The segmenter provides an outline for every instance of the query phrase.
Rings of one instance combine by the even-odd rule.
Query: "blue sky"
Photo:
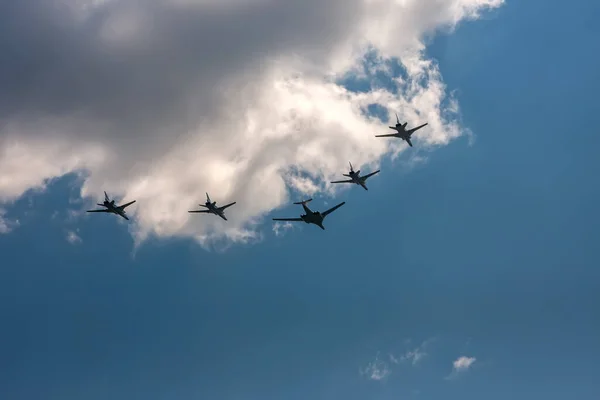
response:
[[[304,224],[276,238],[265,220],[261,243],[231,245],[226,251],[207,251],[190,239],[149,239],[132,256],[133,240],[125,225],[109,216],[65,221],[70,196],[80,190],[73,176],[56,180],[44,193],[28,194],[8,209],[8,216],[19,216],[22,225],[0,238],[0,292],[2,296],[0,342],[0,391],[6,399],[333,399],[565,399],[598,399],[600,387],[596,378],[600,354],[599,279],[597,240],[599,186],[597,182],[600,114],[596,113],[599,59],[594,51],[600,29],[593,18],[600,10],[598,3],[580,0],[567,4],[556,1],[510,2],[476,22],[462,24],[454,34],[436,37],[426,51],[437,60],[448,90],[455,90],[461,107],[462,122],[475,133],[472,145],[465,136],[433,151],[413,150],[428,160],[412,166],[403,152],[397,160],[383,159],[380,174],[370,179],[368,193],[355,186],[332,200],[315,196],[314,209],[325,208],[323,200],[348,202],[325,221],[326,231]],[[453,372],[453,362],[461,357],[475,358],[468,369]],[[271,214],[295,216],[299,206],[288,206]],[[74,229],[83,241],[72,246],[64,236]],[[374,364],[385,379],[373,379]]]

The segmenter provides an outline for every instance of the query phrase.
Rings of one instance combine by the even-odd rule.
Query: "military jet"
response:
[[[216,206],[216,202],[212,202],[207,192],[206,194],[207,200],[205,204],[199,204],[199,206],[207,208],[205,210],[201,210],[187,211],[190,213],[211,213],[216,215],[227,221],[227,219],[224,214],[224,210],[233,205],[237,202],[233,202],[224,206],[218,207]]]
[[[344,176],[352,178],[348,180],[334,181],[330,183],[353,183],[362,186],[366,190],[368,190],[365,183],[368,178],[380,172],[380,170],[370,173],[364,176],[360,176],[360,170],[354,171],[351,163],[349,161],[350,169],[349,174],[341,174]]]
[[[110,200],[106,192],[104,192],[105,196],[105,200],[102,204],[98,203],[99,206],[105,207],[105,209],[90,210],[86,211],[92,213],[96,212],[100,212],[111,213],[118,215],[127,220],[130,220],[126,215],[125,208],[132,204],[136,202],[136,199],[128,203],[118,206],[115,205],[115,200]]]
[[[308,224],[314,224],[325,230],[323,225],[323,221],[325,217],[337,209],[345,204],[345,201],[339,204],[322,213],[316,211],[312,211],[306,204],[312,200],[313,198],[292,204],[301,205],[307,214],[301,214],[300,218],[273,218],[274,221],[303,221]]]
[[[414,132],[422,128],[428,124],[428,123],[418,126],[409,130],[406,130],[407,122],[401,124],[399,120],[397,113],[396,116],[397,122],[394,127],[390,126],[388,127],[398,132],[394,134],[375,135],[375,137],[395,137],[400,138],[404,140],[412,147],[413,145],[411,141],[411,137]]]

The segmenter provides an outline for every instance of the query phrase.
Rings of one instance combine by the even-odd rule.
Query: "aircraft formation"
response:
[[[296,218],[273,218],[273,221],[303,222],[316,225],[325,231],[323,223],[324,219],[330,214],[345,204],[345,201],[323,212],[315,211],[311,210],[307,205],[313,198],[292,203],[303,207],[305,213]],[[395,126],[388,126],[397,133],[389,134],[375,135],[375,137],[392,137],[401,139],[406,142],[410,147],[414,147],[411,140],[413,133],[429,124],[425,123],[409,130],[406,129],[407,123],[401,124],[397,114]],[[105,198],[103,203],[97,203],[104,209],[89,210],[86,212],[95,213],[102,212],[116,214],[127,220],[129,220],[124,209],[137,201],[135,200],[131,201],[122,205],[116,205],[114,200],[110,200],[106,192],[104,192]],[[235,202],[230,203],[223,206],[217,206],[216,202],[211,201],[209,194],[206,192],[206,202],[198,205],[205,209],[187,211],[190,213],[198,213],[213,214],[227,221],[224,211],[229,207],[237,203]],[[348,174],[341,174],[350,179],[329,182],[332,183],[349,183],[361,186],[364,190],[368,190],[366,184],[366,180],[381,171],[379,170],[360,176],[360,170],[354,171],[352,164],[349,163],[350,169]]]

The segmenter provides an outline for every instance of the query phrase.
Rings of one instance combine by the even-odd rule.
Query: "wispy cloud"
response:
[[[474,357],[461,356],[453,362],[453,366],[452,371],[445,379],[452,379],[462,373],[470,369],[475,362],[476,362],[476,358]]]
[[[394,365],[400,367],[401,364],[405,363],[409,363],[414,366],[427,356],[427,352],[425,351],[436,338],[431,338],[424,341],[419,345],[412,349],[405,352],[399,356],[389,353],[386,361],[382,360],[378,351],[374,361],[370,362],[361,372],[362,375],[367,377],[372,380],[381,380],[385,379],[393,373]],[[404,342],[405,346],[410,344],[410,340],[405,340]]]
[[[293,229],[293,224],[290,222],[275,222],[273,225],[272,229],[275,235],[279,237],[284,236],[287,231],[291,229]]]
[[[426,350],[427,350],[431,343],[437,339],[435,338],[431,338],[424,341],[419,345],[410,350],[407,351],[398,357],[390,353],[390,359],[393,363],[398,364],[402,362],[409,362],[413,365],[415,365],[425,358],[428,354]],[[407,341],[405,343],[409,345],[410,341]]]
[[[79,231],[78,229],[75,231],[70,231],[72,230],[67,231],[66,238],[67,242],[73,245],[81,243],[82,241],[81,237],[80,237],[77,232]]]
[[[415,350],[409,351],[403,355],[402,355],[401,359],[402,361],[406,360],[411,362],[414,365],[418,363],[421,360],[428,354],[420,349],[422,348],[416,348]]]
[[[5,217],[6,213],[5,209],[0,209],[0,234],[7,234],[20,225],[20,224],[19,220],[12,220]]]
[[[362,375],[374,380],[383,380],[392,374],[392,372],[399,368],[404,368],[413,367],[420,363],[430,355],[432,344],[440,339],[436,336],[426,340],[417,346],[413,346],[409,347],[411,343],[410,339],[404,340],[404,346],[410,348],[399,355],[389,352],[385,361],[380,358],[380,353],[378,352],[374,361],[370,362],[366,367],[360,371]],[[478,360],[474,357],[464,356],[459,356],[452,364],[452,370],[450,374],[443,379],[450,380],[472,368],[473,364]]]
[[[392,372],[387,363],[381,360],[378,353],[374,361],[370,362],[365,368],[360,370],[361,375],[366,377],[368,379],[376,381],[380,381],[384,380],[390,376]]]
[[[4,219],[2,215],[0,215],[0,234],[4,234],[9,233],[11,229],[9,227],[7,223]]]

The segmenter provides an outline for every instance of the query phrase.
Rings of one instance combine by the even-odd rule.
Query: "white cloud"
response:
[[[476,361],[476,357],[470,357],[462,356],[453,362],[453,370],[458,371],[456,372],[464,371],[470,368],[475,361]]]
[[[67,231],[66,239],[69,243],[74,245],[77,244],[81,243],[82,241],[81,237],[78,234],[78,229],[76,233],[76,231]]]
[[[457,377],[459,374],[469,370],[476,361],[476,358],[474,357],[461,356],[453,362],[453,367],[451,373],[445,379],[449,380]]]
[[[138,202],[130,211],[134,218],[130,226],[138,244],[149,235],[194,237],[201,243],[220,238],[245,242],[257,239],[256,227],[263,215],[289,202],[289,189],[310,195],[318,191],[344,190],[324,183],[344,169],[349,158],[358,165],[375,165],[386,153],[398,154],[405,146],[398,141],[374,139],[373,135],[388,128],[363,112],[369,104],[377,103],[413,124],[426,120],[430,123],[415,140],[420,147],[444,145],[464,132],[458,124],[458,104],[447,95],[437,63],[425,58],[423,37],[440,29],[452,28],[462,20],[475,19],[482,10],[502,5],[503,0],[227,0],[86,0],[10,0],[13,4],[0,14],[0,51],[9,55],[0,67],[0,119],[0,202],[11,203],[31,188],[43,188],[50,179],[70,172],[85,171],[81,193],[89,205],[101,198],[103,190]],[[366,93],[352,93],[335,83],[337,78],[360,72],[364,54],[375,48],[380,60],[366,70],[388,70],[389,59],[397,56],[407,73],[393,80],[399,91],[374,88]],[[217,218],[195,218],[184,211],[201,201],[207,190],[217,202],[238,201],[230,210],[227,223]]]

